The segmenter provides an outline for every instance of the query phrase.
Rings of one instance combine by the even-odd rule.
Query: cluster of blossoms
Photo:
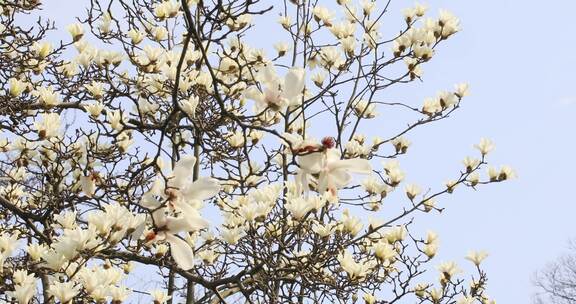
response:
[[[399,160],[410,151],[410,130],[445,118],[458,109],[469,90],[464,83],[417,104],[385,102],[383,89],[422,78],[422,65],[434,58],[437,48],[460,30],[458,18],[443,10],[437,18],[426,17],[427,8],[419,4],[404,11],[405,24],[397,37],[385,37],[380,28],[387,7],[374,0],[285,1],[274,38],[285,39],[270,46],[259,46],[257,17],[278,10],[261,1],[224,0],[211,3],[193,0],[90,2],[85,15],[66,28],[69,38],[58,44],[47,41],[47,32],[59,30],[43,18],[29,31],[22,26],[31,14],[43,14],[40,0],[7,0],[0,7],[0,267],[0,301],[20,303],[128,303],[141,296],[154,303],[287,302],[333,303],[362,301],[372,304],[414,300],[423,303],[494,303],[486,294],[486,275],[479,265],[487,254],[473,251],[468,257],[477,273],[467,285],[454,261],[438,264],[439,280],[424,278],[439,250],[439,237],[432,231],[423,237],[411,227],[416,214],[443,210],[435,201],[461,187],[475,187],[514,178],[514,171],[506,165],[498,169],[487,165],[487,157],[495,145],[485,138],[476,145],[480,156],[464,158],[461,170],[443,185],[426,187],[404,182],[410,177]],[[369,130],[380,114],[398,106],[419,115],[402,130]],[[384,200],[402,207],[400,214],[384,206]],[[146,285],[133,283],[145,274]],[[479,174],[487,166],[487,175]]]

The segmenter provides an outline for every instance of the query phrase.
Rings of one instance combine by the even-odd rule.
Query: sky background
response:
[[[408,154],[401,163],[409,174],[409,181],[419,182],[423,185],[439,186],[460,170],[462,157],[478,155],[472,147],[482,137],[492,138],[496,144],[496,150],[488,157],[493,165],[508,164],[516,169],[519,178],[510,182],[482,187],[477,191],[458,189],[455,194],[437,202],[447,210],[441,215],[418,216],[418,227],[437,231],[441,238],[441,247],[437,261],[454,259],[461,263],[470,249],[485,249],[491,254],[484,264],[489,276],[489,294],[500,303],[529,303],[534,289],[530,280],[533,273],[566,251],[569,239],[576,236],[574,216],[576,212],[573,196],[576,147],[574,135],[576,128],[576,85],[573,73],[576,66],[576,36],[572,32],[576,24],[573,13],[576,9],[576,1],[552,0],[546,2],[514,0],[482,1],[432,0],[427,2],[434,16],[439,8],[447,8],[461,18],[463,30],[441,47],[432,61],[424,66],[424,82],[393,90],[389,98],[401,98],[406,101],[422,100],[438,91],[452,88],[455,83],[468,82],[471,86],[471,95],[464,100],[462,108],[449,119],[418,130],[408,137],[413,143]],[[61,29],[73,21],[72,17],[81,14],[84,1],[44,0],[45,8]],[[402,8],[413,5],[412,1],[397,0],[389,7],[393,22],[382,24],[398,28]]]

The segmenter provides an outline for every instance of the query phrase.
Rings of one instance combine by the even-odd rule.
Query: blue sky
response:
[[[576,129],[576,83],[572,74],[576,64],[576,37],[572,32],[576,24],[572,14],[576,9],[576,1],[552,0],[547,2],[514,0],[483,1],[435,0],[427,2],[434,15],[438,8],[447,8],[461,18],[463,30],[438,50],[436,57],[424,67],[424,82],[392,91],[389,96],[407,101],[419,101],[459,82],[470,82],[472,94],[464,102],[462,108],[449,119],[417,131],[409,138],[413,143],[410,152],[402,162],[409,174],[409,180],[432,186],[438,186],[458,172],[463,156],[476,154],[472,147],[482,136],[493,139],[497,147],[489,159],[494,165],[509,164],[517,170],[518,178],[512,182],[482,187],[477,191],[458,189],[455,194],[438,202],[445,210],[444,214],[419,217],[419,228],[436,230],[441,235],[441,248],[437,261],[454,259],[462,263],[464,255],[471,249],[485,249],[491,254],[484,264],[489,276],[489,293],[500,303],[528,303],[533,290],[530,280],[531,274],[566,250],[569,238],[576,237],[574,220],[576,205],[572,196],[576,149],[574,133]],[[80,13],[83,1],[45,0],[47,11],[56,18],[61,28],[71,22],[71,17]],[[392,18],[400,18],[401,8],[413,5],[412,1],[397,0],[390,8]]]

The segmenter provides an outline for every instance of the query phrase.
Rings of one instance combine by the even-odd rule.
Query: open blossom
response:
[[[455,94],[460,98],[462,98],[469,95],[469,85],[466,83],[460,83],[462,84],[457,84],[455,87]]]
[[[127,32],[128,37],[130,38],[132,43],[136,45],[140,43],[144,39],[145,35],[145,34],[140,31],[136,29],[132,29]]]
[[[194,232],[208,227],[208,222],[200,216],[198,208],[202,201],[215,195],[220,191],[220,186],[215,180],[208,178],[201,178],[195,181],[190,180],[196,160],[194,156],[185,156],[175,164],[170,178],[165,187],[157,181],[153,187],[143,198],[141,205],[154,211],[152,215],[156,229],[145,237],[150,241],[165,241],[170,244],[171,254],[178,266],[185,270],[191,269],[194,265],[193,259],[194,255],[192,249],[188,243],[177,235],[182,232]],[[156,197],[160,197],[170,200],[170,204],[164,207]]]
[[[80,291],[80,287],[71,281],[68,282],[55,282],[49,287],[48,292],[62,303],[67,303],[75,297]]]
[[[280,57],[284,56],[289,49],[289,47],[288,43],[283,42],[279,42],[279,43],[274,44],[274,47],[277,52],[279,57]]]
[[[482,155],[486,155],[490,152],[495,148],[495,146],[491,140],[485,138],[481,138],[480,143],[474,146],[481,152]]]
[[[238,131],[228,135],[226,139],[231,146],[235,148],[239,148],[243,146],[245,143],[245,139],[244,134],[241,130],[239,131]]]
[[[153,303],[156,304],[163,304],[167,302],[171,297],[172,296],[168,296],[167,292],[162,290],[154,290],[150,292],[150,294],[153,299]]]
[[[38,132],[39,137],[42,139],[54,137],[60,135],[60,129],[61,123],[59,114],[55,113],[48,114],[40,114],[41,121],[35,122],[34,125]]]
[[[19,96],[26,88],[26,83],[16,78],[11,78],[8,80],[10,96],[14,97]]]
[[[471,251],[466,257],[466,259],[470,261],[476,265],[477,266],[479,266],[483,260],[487,257],[488,257],[488,253],[484,251]]]
[[[341,221],[343,230],[353,236],[357,235],[363,227],[363,225],[362,220],[358,217],[350,215],[349,210],[345,209],[343,212]]]
[[[244,233],[244,229],[240,227],[236,227],[236,228],[227,229],[229,228],[222,228],[221,231],[221,236],[223,240],[232,245],[236,244],[243,235]]]
[[[182,100],[180,102],[181,109],[192,118],[196,118],[196,109],[199,102],[199,97],[197,96],[192,96],[188,99]]]
[[[43,59],[47,57],[52,51],[52,45],[48,42],[38,43],[40,42],[36,42],[32,45],[32,49],[35,54],[39,57]]]
[[[458,267],[456,263],[452,262],[444,262],[446,263],[441,263],[438,267],[438,269],[441,275],[441,278],[448,281],[455,275],[461,272],[462,270]]]
[[[84,34],[84,30],[82,26],[82,24],[76,23],[75,24],[71,24],[67,26],[67,29],[70,34],[72,37],[74,42],[78,41],[82,38]]]
[[[392,160],[387,162],[383,163],[384,169],[390,180],[390,184],[393,186],[396,186],[404,180],[405,176],[405,174],[400,168],[399,162],[396,160]]]
[[[176,17],[180,9],[181,4],[177,1],[171,0],[172,1],[167,1],[161,2],[155,5],[154,12],[155,16],[162,20],[167,18],[171,18]]]
[[[35,93],[38,97],[41,103],[49,107],[55,106],[56,105],[60,103],[58,92],[57,94],[52,87],[42,87],[44,88],[39,88]]]
[[[409,199],[412,200],[422,192],[421,188],[418,185],[414,184],[410,184],[406,186],[406,194]]]
[[[357,262],[349,252],[345,251],[338,255],[337,259],[340,264],[342,268],[348,275],[352,280],[361,280],[369,274],[373,265],[372,263]]]
[[[256,101],[256,108],[258,112],[268,109],[275,111],[280,111],[287,107],[298,104],[298,102],[305,85],[305,71],[301,68],[293,68],[288,71],[284,78],[280,78],[276,73],[275,69],[271,66],[267,66],[261,71],[257,77],[264,87],[262,92],[256,87],[250,87],[245,93],[247,98]]]
[[[20,304],[28,304],[32,298],[36,293],[36,279],[33,274],[28,274],[26,270],[16,270],[13,275],[13,280],[15,284],[15,288],[14,291],[10,291],[6,294],[13,298]]]
[[[368,119],[376,117],[377,114],[376,109],[376,104],[370,102],[366,100],[358,100],[358,101],[354,103],[354,106],[355,114],[360,117]]]
[[[104,84],[100,82],[96,82],[94,81],[90,84],[85,85],[85,87],[88,91],[94,98],[94,99],[99,100],[103,97],[104,93]]]
[[[4,233],[0,235],[0,275],[3,271],[3,268],[4,262],[7,258],[11,256],[18,245],[18,238],[19,234],[18,233],[10,234]]]
[[[121,131],[123,128],[124,120],[125,118],[123,114],[120,110],[113,110],[115,111],[108,110],[107,113],[107,117],[109,121],[112,128],[117,131]]]
[[[373,250],[375,255],[379,260],[384,261],[393,261],[393,260],[398,254],[398,253],[392,245],[388,244],[388,242],[380,241],[375,244],[372,247]]]
[[[294,219],[298,220],[303,219],[306,214],[310,211],[314,209],[314,205],[312,204],[306,199],[302,197],[296,197],[298,198],[291,199],[287,205],[286,204],[286,209],[290,212]]]
[[[352,179],[351,173],[369,174],[372,170],[369,161],[357,158],[353,159],[341,159],[339,150],[333,148],[329,148],[321,152],[316,152],[301,156],[299,158],[300,171],[298,180],[300,189],[306,189],[309,184],[310,175],[315,174],[319,174],[317,182],[317,189],[319,193],[323,193],[328,190],[334,193],[339,189],[347,185]]]

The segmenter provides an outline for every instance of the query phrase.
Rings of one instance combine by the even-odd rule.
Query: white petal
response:
[[[200,214],[196,209],[186,203],[182,203],[175,206],[177,210],[181,212],[180,218],[170,218],[168,222],[168,228],[171,231],[197,231],[206,228],[209,224]]]
[[[284,90],[284,94],[287,99],[292,99],[296,98],[300,94],[301,94],[304,88],[305,84],[304,69],[300,68],[291,68],[285,77]]]
[[[299,164],[301,168],[302,169],[307,171],[313,174],[318,173],[322,168],[322,159],[323,157],[322,153],[315,152],[310,154],[304,155],[299,157]]]
[[[187,178],[192,175],[193,168],[196,162],[196,157],[189,155],[185,156],[176,163],[173,170],[173,178],[169,180],[169,186],[172,187],[181,188]]]
[[[372,169],[369,161],[364,159],[360,159],[356,158],[358,159],[353,159],[341,160],[329,163],[329,169],[334,170],[345,169],[351,172],[358,173],[362,173],[366,174],[371,173]]]
[[[177,237],[171,234],[167,234],[166,239],[170,245],[171,254],[173,258],[180,268],[184,270],[188,270],[194,267],[194,255],[192,249],[188,243]]]
[[[220,186],[217,180],[212,178],[208,178],[204,177],[197,180],[188,187],[183,191],[184,198],[187,200],[204,200],[212,197],[216,195],[220,190]]]
[[[259,102],[263,102],[264,98],[264,95],[258,88],[254,87],[250,87],[244,92],[244,96],[249,99],[252,100],[258,101]]]

